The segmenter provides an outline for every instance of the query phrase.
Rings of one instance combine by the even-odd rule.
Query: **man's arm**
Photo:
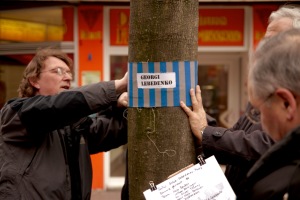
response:
[[[195,137],[196,143],[198,146],[202,146],[203,151],[206,157],[214,154],[221,164],[232,164],[252,161],[256,161],[274,142],[269,136],[262,131],[260,124],[254,124],[244,115],[241,117],[232,129],[228,129],[220,127],[214,127],[207,124],[206,114],[202,105],[201,91],[199,86],[196,87],[196,94],[191,88],[192,109],[188,108],[182,101],[181,106],[186,113],[188,115],[192,131]],[[249,105],[247,109],[250,109]]]
[[[104,112],[98,113],[96,117],[91,118],[92,122],[89,128],[89,134],[87,134],[88,145],[89,147],[89,152],[92,154],[105,151],[108,151],[114,148],[116,148],[127,143],[127,118],[125,109],[118,108],[114,107],[111,107]]]
[[[204,154],[207,158],[208,157],[214,154],[220,164],[232,164],[230,165],[246,162],[254,162],[272,146],[274,142],[268,135],[261,130],[259,124],[252,124],[250,130],[246,131],[242,129],[238,130],[227,129],[222,127],[217,127],[207,126],[203,132],[202,143]],[[245,120],[243,115],[240,119],[241,121]]]
[[[13,122],[15,127],[19,125],[24,127],[32,134],[40,134],[61,128],[77,121],[81,118],[97,112],[110,106],[117,104],[117,97],[114,80],[107,82],[103,82],[89,85],[59,93],[58,95],[48,96],[43,96],[39,95],[28,98],[17,99],[6,104],[2,111],[2,124],[5,125]]]

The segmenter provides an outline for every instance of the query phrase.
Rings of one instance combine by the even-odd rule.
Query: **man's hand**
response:
[[[186,106],[186,104],[182,101],[181,100],[180,104],[182,108],[188,116],[189,117],[189,121],[191,128],[192,131],[196,138],[200,140],[201,143],[202,141],[202,135],[201,130],[202,132],[203,128],[207,126],[207,123],[206,114],[203,107],[201,93],[200,87],[198,84],[196,87],[196,95],[193,88],[192,90],[191,88],[190,93],[192,104],[192,109]]]
[[[128,72],[126,72],[123,78],[119,80],[115,80],[115,86],[117,94],[120,94],[124,92],[127,92],[128,76]]]
[[[128,94],[129,93],[126,92],[122,93],[119,97],[117,101],[117,107],[128,107]]]

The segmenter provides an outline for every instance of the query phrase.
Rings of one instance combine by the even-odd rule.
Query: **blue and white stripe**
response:
[[[191,106],[191,101],[189,92],[191,88],[195,88],[198,82],[198,65],[197,61],[175,61],[173,62],[139,62],[129,63],[128,66],[129,80],[128,87],[129,103],[129,107],[169,107],[180,106],[180,100],[184,101],[188,106]],[[138,88],[137,79],[137,73],[168,73],[171,72],[175,72],[176,76],[176,88]]]

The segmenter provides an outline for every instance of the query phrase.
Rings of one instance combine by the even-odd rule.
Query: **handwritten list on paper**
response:
[[[205,160],[207,163],[201,166],[197,164],[189,168],[170,178],[163,182],[156,185],[156,190],[151,191],[150,189],[144,191],[144,195],[147,200],[231,200],[235,199],[235,195],[224,174],[222,170],[216,160],[214,156],[212,156]]]

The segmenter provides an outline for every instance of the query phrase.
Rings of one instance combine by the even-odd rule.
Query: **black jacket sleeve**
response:
[[[90,153],[92,154],[105,151],[108,151],[114,148],[116,148],[127,143],[127,124],[126,109],[117,108],[112,106],[107,109],[98,113],[95,117],[90,118],[92,121],[87,139]]]
[[[6,141],[15,142],[26,140],[37,136],[41,137],[52,131],[74,123],[81,119],[81,118],[108,108],[112,105],[116,105],[117,99],[117,94],[116,94],[114,81],[110,81],[108,82],[101,82],[62,92],[56,95],[48,96],[43,96],[39,95],[28,98],[22,98],[14,99],[8,102],[1,112],[2,112],[1,117],[2,133]],[[9,128],[13,126],[15,131],[13,131]]]
[[[261,124],[254,124],[244,115],[242,115],[237,122],[233,127],[229,129],[221,127],[216,127],[210,126],[206,127],[203,133],[203,138],[202,143],[205,156],[208,157],[214,155],[220,164],[235,164],[252,161],[255,162],[260,156],[266,152],[268,148],[274,144],[274,141],[264,132],[262,130]],[[252,107],[249,103],[246,112]]]

